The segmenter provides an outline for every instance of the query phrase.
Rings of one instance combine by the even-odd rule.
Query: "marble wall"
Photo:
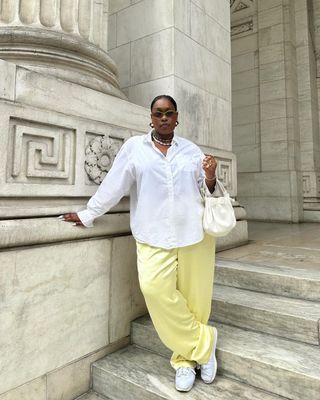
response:
[[[0,218],[58,215],[72,208],[76,211],[83,207],[87,198],[95,192],[97,185],[109,168],[116,153],[124,140],[133,135],[145,132],[149,119],[147,110],[122,100],[66,81],[58,80],[52,76],[37,73],[4,61],[0,61],[0,92],[1,128],[0,147],[2,154],[0,161]],[[128,204],[124,202],[117,209],[128,210]],[[107,137],[106,144],[102,141]]]
[[[200,144],[204,144],[226,150],[231,150],[230,131],[230,118],[222,117],[230,113],[230,42],[229,33],[230,27],[228,2],[224,0],[215,1],[167,0],[160,2],[153,0],[144,0],[137,3],[111,1],[109,23],[109,52],[119,67],[120,84],[130,101],[148,107],[153,97],[160,93],[168,93],[174,95],[178,101],[181,117],[179,130]]]
[[[179,126],[176,132],[192,140],[215,154],[220,162],[218,174],[233,195],[237,194],[236,164],[232,149],[231,120],[231,61],[230,38],[230,13],[228,0],[164,0],[160,2],[155,0],[129,1],[110,0],[110,9],[108,39],[109,43],[109,53],[118,65],[121,90],[126,94],[131,102],[148,107],[155,96],[164,93],[170,94],[177,100],[179,111]],[[223,158],[220,152],[224,152]]]
[[[306,221],[320,221],[320,145],[319,122],[320,109],[319,108],[320,82],[319,78],[320,64],[320,38],[319,34],[320,14],[320,6],[319,2],[310,0],[306,2],[300,0],[297,4],[297,24],[299,31],[298,53],[299,57],[299,73],[301,77],[300,83],[299,100],[301,105],[300,118],[301,140],[301,154],[303,174],[304,196],[304,217]]]
[[[0,276],[2,305],[0,316],[0,349],[1,353],[0,374],[0,400],[27,399],[40,400],[57,399],[70,400],[88,390],[90,385],[90,363],[127,343],[130,330],[130,321],[145,312],[144,300],[138,288],[135,258],[135,243],[131,236],[97,238],[93,229],[89,240],[77,240],[52,243],[50,235],[50,226],[66,224],[60,221],[51,219],[47,229],[42,225],[42,237],[50,243],[23,248],[13,247],[11,251],[1,251],[0,256]],[[2,221],[1,232],[5,234],[10,227]],[[32,232],[32,219],[28,228]],[[104,222],[108,225],[108,216]]]
[[[180,133],[198,142],[205,152],[214,152],[219,160],[219,175],[233,196],[237,195],[236,158],[231,149],[231,103],[229,21],[229,1],[190,0],[92,1],[94,14],[78,16],[86,2],[75,0],[62,2],[53,25],[44,29],[43,23],[49,23],[42,12],[50,10],[49,5],[60,5],[56,0],[29,2],[1,2],[0,23],[0,199],[0,296],[3,301],[0,311],[0,400],[72,400],[90,387],[90,363],[110,352],[127,344],[131,320],[145,312],[145,305],[138,286],[135,262],[135,244],[130,234],[127,198],[98,221],[92,229],[76,228],[57,219],[61,213],[82,209],[107,172],[121,144],[132,135],[139,135],[148,131],[149,117],[148,104],[154,95],[164,92],[175,95],[181,108]],[[218,249],[233,247],[247,242],[246,210],[236,201],[237,226],[229,237],[218,241]],[[99,38],[87,32],[95,32],[91,22],[105,18],[110,4],[109,37],[110,53],[105,52],[106,32],[101,31]],[[117,67],[122,88],[132,102],[125,100],[117,85]],[[55,63],[60,50],[64,60],[61,65]],[[86,22],[87,30],[79,30],[75,25]],[[27,57],[16,51],[20,45],[24,47]],[[71,12],[69,21],[64,13],[67,9]],[[9,31],[12,43],[6,46]]]
[[[2,156],[0,162],[0,294],[2,306],[0,310],[0,400],[32,399],[37,400],[71,400],[90,388],[90,363],[129,343],[130,320],[145,313],[145,305],[137,283],[135,244],[130,234],[128,208],[128,201],[124,200],[113,212],[99,221],[93,229],[76,228],[57,219],[60,213],[82,209],[109,168],[120,145],[130,136],[144,132],[148,122],[147,109],[109,95],[1,60],[0,65],[0,149]]]
[[[297,222],[303,220],[303,197],[302,166],[303,151],[300,130],[302,104],[300,103],[301,83],[303,79],[299,65],[299,39],[302,34],[297,23],[300,19],[297,9],[298,2],[279,0],[267,2],[261,0],[245,1],[233,0],[231,4],[232,22],[232,60],[233,82],[233,131],[234,149],[239,159],[239,199],[246,208],[250,219],[279,220]]]

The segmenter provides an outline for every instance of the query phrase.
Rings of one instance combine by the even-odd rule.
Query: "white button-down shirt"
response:
[[[95,195],[89,200],[86,210],[78,212],[79,218],[86,227],[91,227],[95,218],[104,214],[117,204],[123,196],[130,195],[130,224],[133,236],[136,240],[153,246],[167,249],[181,247],[197,243],[203,239],[203,232],[202,221],[204,206],[200,191],[201,187],[206,191],[206,195],[211,195],[205,183],[202,162],[204,155],[198,146],[188,140],[175,135],[171,146],[168,150],[166,156],[157,149],[152,140],[150,132],[146,135],[132,137],[125,142],[118,153],[110,170],[99,187]]]

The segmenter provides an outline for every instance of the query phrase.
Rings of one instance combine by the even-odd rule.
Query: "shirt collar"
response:
[[[151,134],[153,130],[152,128],[146,135],[144,139],[145,142],[153,143],[151,136]],[[175,145],[179,145],[180,139],[180,137],[175,134],[174,135],[174,136],[172,140],[172,143]]]

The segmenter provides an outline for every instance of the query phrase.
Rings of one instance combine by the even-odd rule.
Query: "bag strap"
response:
[[[224,196],[228,195],[228,193],[221,182],[217,177],[216,180],[216,185],[217,183],[223,195]]]
[[[216,180],[216,184],[218,184],[219,188],[220,189],[223,196],[225,197],[229,197],[229,194],[222,183],[217,177]],[[207,197],[205,191],[203,187],[201,187],[200,192],[203,199],[203,200]],[[232,202],[234,199],[230,198]]]

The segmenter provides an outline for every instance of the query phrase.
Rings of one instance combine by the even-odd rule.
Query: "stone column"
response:
[[[119,89],[117,77],[117,70],[115,64],[107,53],[108,0],[2,0],[0,10],[0,58],[4,59],[37,71],[46,73],[106,93],[120,97],[124,97]]]
[[[239,197],[245,206],[250,218],[264,220],[279,220],[297,222],[303,219],[302,208],[303,200],[301,174],[297,69],[296,54],[295,9],[293,2],[286,0],[265,1],[261,0],[233,0],[231,4],[233,15],[232,33],[234,34],[233,48],[234,94],[234,134],[235,150],[240,159],[239,171]]]
[[[320,146],[319,123],[319,101],[318,97],[319,89],[319,64],[320,37],[318,28],[319,24],[320,6],[318,1],[304,0],[295,0],[296,13],[297,59],[297,70],[299,81],[299,109],[300,129],[301,151],[301,162],[303,181],[304,209],[304,217],[305,221],[320,221]]]
[[[269,188],[270,203],[269,218],[298,222],[302,220],[302,200],[300,150],[298,94],[295,23],[295,8],[293,2],[286,0],[280,0],[269,2],[258,0],[258,24],[259,28],[258,43],[259,47],[260,93],[261,160],[261,166],[265,179],[260,179],[259,186],[263,191],[263,187],[269,186],[266,182],[272,182]]]

